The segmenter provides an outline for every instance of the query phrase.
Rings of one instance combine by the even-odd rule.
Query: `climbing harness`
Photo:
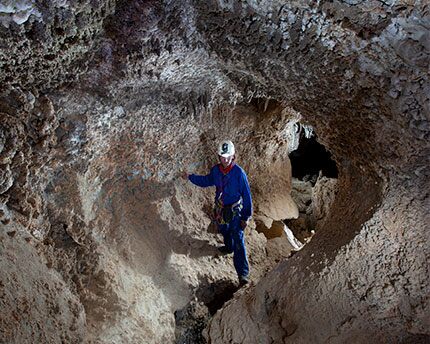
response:
[[[224,204],[223,197],[224,190],[229,180],[228,173],[234,168],[235,164],[234,160],[229,167],[225,168],[220,164],[218,165],[220,170],[222,174],[221,184],[217,186],[217,190],[219,190],[219,194],[215,200],[213,220],[219,225],[228,224],[232,221],[234,217],[240,215],[240,213],[243,208],[243,200],[240,196],[239,200],[232,204],[226,205]],[[230,141],[225,141],[224,145],[231,143]],[[234,146],[232,146],[233,151],[234,153]],[[222,148],[220,145],[220,149]]]
[[[222,192],[218,198],[215,202],[214,211],[214,221],[220,225],[227,224],[231,222],[235,216],[239,215],[243,207],[243,202],[241,197],[237,202],[230,205],[224,205],[222,201]]]

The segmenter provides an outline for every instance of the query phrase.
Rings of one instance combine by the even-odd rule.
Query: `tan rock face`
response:
[[[237,144],[237,161],[248,173],[255,204],[255,221],[247,230],[247,242],[254,283],[283,256],[273,253],[289,251],[283,242],[269,242],[254,230],[256,225],[271,227],[273,221],[298,217],[298,208],[291,198],[291,168],[288,154],[296,142],[291,130],[297,120],[312,125],[339,165],[336,192],[326,194],[329,182],[320,182],[315,189],[316,234],[305,248],[280,264],[257,284],[240,291],[211,321],[205,334],[210,343],[332,342],[365,341],[424,341],[429,339],[428,225],[429,87],[428,73],[430,25],[426,2],[377,1],[291,2],[174,2],[142,1],[26,2],[24,8],[2,6],[0,61],[2,66],[0,104],[0,218],[1,312],[0,333],[7,342],[41,341],[45,342],[146,343],[175,342],[175,325],[187,339],[185,316],[194,317],[201,328],[208,320],[206,306],[211,310],[236,278],[231,257],[218,255],[216,248],[222,242],[210,223],[213,190],[201,190],[179,178],[183,171],[205,174],[216,161],[215,148],[220,139],[229,138]]]
[[[0,319],[0,333],[2,341],[6,343],[59,342],[63,341],[73,343],[81,343],[84,337],[84,327],[86,320],[84,308],[78,297],[72,292],[59,273],[47,267],[46,262],[33,247],[34,240],[28,233],[20,232],[20,227],[10,224],[2,229],[1,247],[2,247],[0,262],[2,271],[0,289],[2,315]]]

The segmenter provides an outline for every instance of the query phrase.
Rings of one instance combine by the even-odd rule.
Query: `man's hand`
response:
[[[248,224],[248,221],[243,220],[242,219],[240,224],[243,231],[247,226]]]
[[[189,180],[188,179],[189,174],[185,171],[182,171],[180,175],[181,178],[185,180]]]

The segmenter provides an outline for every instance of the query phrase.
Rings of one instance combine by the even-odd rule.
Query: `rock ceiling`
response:
[[[198,289],[234,276],[229,260],[211,257],[217,236],[207,231],[211,194],[194,189],[177,178],[183,169],[204,173],[213,161],[214,143],[227,136],[238,144],[240,162],[249,173],[256,204],[255,220],[271,221],[297,216],[297,209],[289,194],[291,171],[288,155],[288,124],[299,120],[314,127],[321,142],[330,150],[339,168],[338,190],[327,216],[318,223],[316,236],[303,250],[282,263],[258,282],[240,293],[213,317],[205,332],[209,343],[269,343],[374,341],[383,342],[425,342],[429,340],[429,219],[430,95],[429,71],[430,51],[430,9],[427,1],[231,1],[115,1],[5,0],[0,2],[0,230],[1,301],[0,338],[8,342],[45,342],[156,343],[174,341],[175,311],[186,306]],[[251,230],[248,243],[258,278],[265,270],[264,239]]]

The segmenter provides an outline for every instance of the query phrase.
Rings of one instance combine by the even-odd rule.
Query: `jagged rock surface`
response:
[[[175,311],[185,309],[194,295],[205,295],[201,301],[211,303],[207,288],[236,278],[230,258],[215,255],[220,238],[210,231],[211,192],[197,189],[178,178],[182,170],[203,173],[213,164],[216,141],[229,136],[238,146],[238,161],[249,174],[256,205],[256,218],[265,223],[295,216],[299,213],[289,194],[291,169],[288,157],[292,124],[299,120],[312,124],[322,142],[332,153],[339,167],[337,192],[312,241],[253,288],[246,289],[213,318],[206,332],[209,343],[299,342],[394,341],[429,340],[428,230],[429,214],[429,86],[430,15],[426,1],[336,1],[328,2],[296,1],[285,4],[278,1],[127,1],[27,1],[16,6],[6,1],[1,8],[0,176],[1,263],[1,334],[8,342],[63,341],[154,343],[175,341]],[[264,237],[248,229],[248,244],[255,281],[268,269]],[[17,299],[20,310],[18,315],[11,307]],[[32,298],[33,285],[42,296]],[[10,261],[25,262],[18,267]]]

